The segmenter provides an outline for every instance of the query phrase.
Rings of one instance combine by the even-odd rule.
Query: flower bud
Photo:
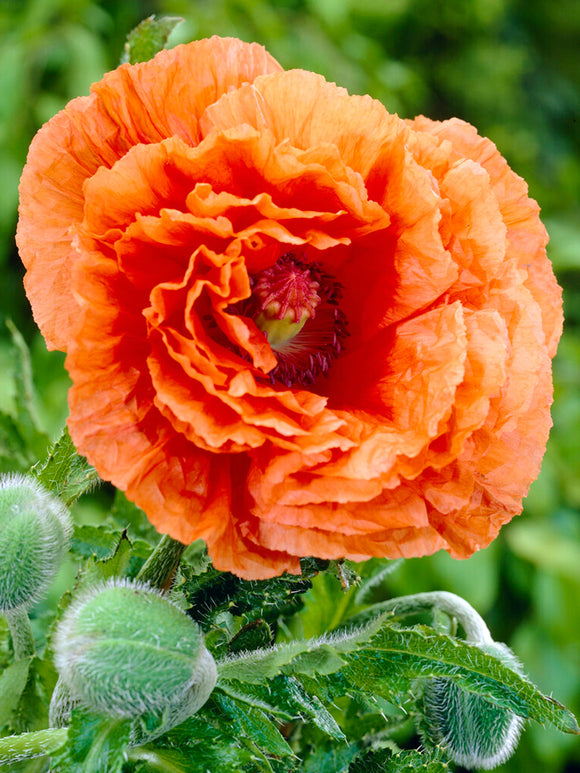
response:
[[[92,709],[118,718],[136,718],[145,713],[164,714],[164,731],[179,723],[199,709],[209,697],[217,678],[215,663],[205,646],[202,632],[196,624],[176,606],[155,590],[143,584],[126,580],[116,579],[91,589],[70,605],[56,630],[54,644],[56,665],[72,703],[80,702]]]
[[[72,531],[72,523],[68,511],[58,498],[51,494],[32,478],[19,474],[9,474],[0,477],[0,564],[2,568],[0,575],[0,612],[7,613],[20,609],[27,609],[40,599],[53,579],[68,548]]]
[[[427,733],[432,742],[444,747],[451,760],[468,769],[493,769],[509,758],[517,746],[524,720],[509,710],[495,705],[485,698],[467,691],[456,682],[447,678],[434,678],[426,682],[423,693],[424,713]],[[483,651],[497,658],[516,672],[521,673],[521,666],[511,651],[505,644],[494,642],[476,645]]]

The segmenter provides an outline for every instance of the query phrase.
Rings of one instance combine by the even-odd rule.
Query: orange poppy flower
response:
[[[260,46],[214,37],[162,52],[148,63],[121,66],[43,126],[33,142],[22,179],[18,245],[27,270],[25,284],[36,319],[50,347],[65,350],[71,379],[69,429],[76,445],[102,475],[135,501],[158,529],[185,543],[203,537],[216,566],[252,579],[299,571],[299,557],[350,558],[421,556],[442,549],[463,558],[491,542],[504,522],[521,511],[522,499],[538,472],[550,426],[551,362],[562,326],[561,295],[545,253],[546,234],[524,182],[511,171],[492,143],[462,121],[401,120],[369,97],[353,96],[309,71],[284,71]]]

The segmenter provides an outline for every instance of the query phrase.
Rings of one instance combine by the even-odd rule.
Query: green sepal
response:
[[[158,16],[152,15],[144,20],[128,34],[121,62],[133,64],[147,61],[154,57],[157,53],[166,47],[171,32],[183,21],[183,17],[169,16]]]

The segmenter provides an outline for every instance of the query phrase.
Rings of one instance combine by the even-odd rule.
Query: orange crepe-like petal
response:
[[[100,168],[109,168],[136,143],[152,143],[175,135],[194,145],[199,137],[198,122],[206,107],[230,89],[252,81],[259,75],[281,69],[276,61],[260,46],[239,40],[214,38],[162,52],[152,61],[136,65],[123,65],[92,86],[92,95],[73,100],[38,132],[30,147],[28,160],[20,183],[20,216],[17,234],[18,247],[27,271],[25,286],[37,322],[49,347],[66,350],[76,315],[70,289],[70,273],[76,257],[71,241],[71,226],[82,220],[84,207],[83,184]],[[33,224],[43,222],[40,229]]]
[[[216,567],[253,579],[300,571],[300,557],[342,558],[421,556],[443,549],[460,559],[487,545],[522,507],[522,498],[538,473],[551,422],[551,363],[562,328],[561,294],[545,252],[547,236],[523,180],[512,172],[493,144],[462,121],[401,120],[372,98],[353,96],[318,75],[300,70],[285,72],[260,46],[214,37],[162,52],[148,63],[118,68],[51,120],[34,139],[22,178],[18,244],[27,272],[25,282],[34,315],[50,347],[64,350],[71,380],[69,430],[80,453],[142,509],[158,530],[184,542],[203,538]]]

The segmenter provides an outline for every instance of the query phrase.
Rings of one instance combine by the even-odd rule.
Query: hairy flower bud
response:
[[[21,609],[27,609],[40,599],[53,579],[68,548],[72,529],[72,523],[68,511],[59,499],[46,490],[33,478],[19,474],[9,474],[0,477],[0,564],[2,568],[0,575],[0,611],[6,613]]]
[[[199,709],[210,695],[217,677],[215,663],[205,646],[202,632],[195,623],[176,606],[147,585],[126,580],[116,579],[91,589],[71,604],[59,624],[54,643],[56,664],[64,687],[69,691],[71,703],[79,702],[94,710],[119,718],[136,718],[145,713],[164,714],[164,731],[179,723]]]
[[[507,709],[495,705],[485,698],[464,689],[457,682],[447,678],[434,678],[425,683],[423,695],[424,711],[427,733],[432,741],[445,748],[452,761],[468,769],[492,769],[503,763],[514,751],[518,743],[523,723],[523,719]],[[521,666],[511,651],[505,644],[494,642],[476,645],[483,651],[497,658],[516,672],[521,673]]]

